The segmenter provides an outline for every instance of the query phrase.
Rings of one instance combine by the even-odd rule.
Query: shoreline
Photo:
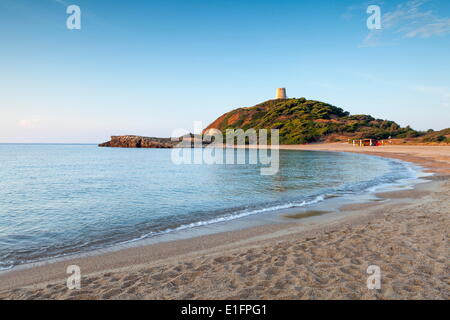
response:
[[[418,166],[412,168],[410,162],[399,160],[402,164],[404,170],[414,171],[414,177],[398,178],[395,182],[383,183],[365,189],[363,194],[355,193],[344,195],[336,195],[324,193],[317,195],[312,200],[292,200],[292,203],[277,204],[270,207],[254,207],[254,211],[244,212],[235,211],[235,213],[227,217],[218,217],[185,224],[173,229],[164,229],[158,234],[148,237],[141,237],[120,242],[102,247],[43,258],[19,264],[6,268],[0,268],[0,276],[12,272],[35,268],[59,262],[96,256],[142,246],[154,245],[160,243],[187,239],[226,232],[242,230],[261,227],[268,224],[278,224],[283,225],[291,223],[297,219],[310,217],[315,218],[322,215],[319,211],[326,211],[326,213],[334,213],[339,212],[339,207],[355,202],[375,201],[376,190],[383,190],[388,193],[392,188],[397,189],[402,184],[407,183],[409,188],[421,182],[423,168]],[[329,215],[317,220],[303,219],[307,222],[326,223]],[[324,149],[311,152],[329,152]],[[301,205],[296,201],[304,201]]]
[[[416,202],[420,202],[420,198],[437,193],[443,189],[448,191],[448,180],[444,177],[450,173],[450,147],[431,147],[427,148],[406,146],[402,148],[395,146],[356,149],[352,146],[337,144],[327,145],[289,146],[280,146],[280,149],[293,150],[360,152],[384,157],[400,159],[418,164],[436,175],[433,181],[416,189],[378,195],[392,200],[371,204],[350,204],[342,210],[348,213],[346,217],[322,224],[313,223],[309,224],[295,221],[283,224],[273,224],[174,241],[148,245],[144,247],[134,247],[98,255],[66,260],[22,270],[10,270],[0,275],[0,299],[9,298],[104,298],[128,298],[123,293],[132,298],[190,298],[181,294],[171,296],[160,290],[161,296],[135,295],[124,288],[111,294],[115,287],[114,281],[105,287],[106,292],[95,293],[95,288],[88,292],[74,290],[70,292],[65,288],[66,270],[67,265],[76,264],[82,268],[82,286],[87,280],[87,287],[91,283],[122,273],[131,274],[153,267],[157,270],[160,265],[175,265],[181,261],[194,259],[195,261],[219,258],[225,252],[258,249],[266,245],[275,245],[295,239],[300,242],[309,241],[310,236],[316,238],[329,232],[363,224],[380,217],[385,211],[405,206],[403,199],[407,199],[410,205],[413,193]],[[444,148],[445,153],[440,150],[429,150],[429,148]],[[151,277],[152,272],[146,272],[145,277]],[[100,279],[88,281],[96,277]],[[195,293],[191,298],[197,298]],[[417,148],[423,150],[418,153]],[[173,274],[172,277],[180,277]]]
[[[401,161],[404,169],[414,171],[414,177],[400,178],[394,182],[376,185],[365,190],[363,194],[354,193],[347,195],[335,195],[323,193],[308,201],[303,200],[304,205],[286,204],[279,204],[272,207],[263,207],[253,209],[262,212],[252,213],[254,211],[238,213],[227,218],[214,218],[190,223],[199,224],[190,228],[190,224],[182,225],[174,229],[167,229],[150,237],[141,237],[98,248],[77,252],[73,252],[44,258],[15,265],[8,268],[0,268],[0,276],[12,272],[30,269],[60,262],[102,255],[132,248],[153,245],[160,243],[181,240],[186,240],[203,236],[262,227],[268,224],[277,225],[284,225],[292,223],[298,219],[303,218],[302,222],[325,223],[333,221],[337,218],[326,220],[330,213],[340,212],[339,207],[358,202],[375,201],[377,190],[388,192],[394,188],[394,191],[406,182],[412,189],[417,184],[423,182],[420,175],[424,173],[423,168],[418,166],[414,168],[409,167],[412,163]],[[309,219],[303,219],[310,217],[314,218],[324,214],[319,212],[329,213],[324,218],[317,221]],[[319,150],[317,152],[329,152]]]

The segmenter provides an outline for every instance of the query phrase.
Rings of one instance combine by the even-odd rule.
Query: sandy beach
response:
[[[450,229],[450,146],[405,146],[359,147],[339,144],[297,145],[282,146],[282,149],[360,152],[417,163],[436,175],[414,189],[381,193],[376,195],[385,201],[345,205],[335,210],[348,213],[341,219],[319,224],[312,223],[305,225],[301,219],[293,219],[290,223],[270,225],[127,249],[98,255],[67,260],[21,270],[13,270],[0,275],[0,299],[450,299],[450,279],[448,234]],[[66,270],[68,265],[78,265],[81,269],[81,289],[69,290],[66,285],[67,275]],[[371,265],[379,266],[381,271],[381,289],[368,290],[366,268]]]

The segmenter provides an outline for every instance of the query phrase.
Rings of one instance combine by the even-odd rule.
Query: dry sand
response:
[[[300,219],[289,219],[292,223],[266,226],[123,250],[95,256],[62,261],[30,269],[11,271],[0,276],[0,299],[291,299],[448,299],[450,294],[449,251],[448,240],[450,205],[450,147],[404,146],[367,147],[363,148],[340,144],[325,144],[302,146],[282,146],[287,149],[363,152],[419,163],[437,174],[430,183],[421,185],[415,189],[378,195],[392,200],[367,204],[351,204],[339,209],[353,214],[340,220],[322,224],[303,224]],[[68,290],[66,286],[66,267],[73,264],[80,265],[82,273],[81,290]],[[369,290],[366,285],[368,275],[366,271],[369,265],[377,265],[381,268],[382,286],[380,290]]]

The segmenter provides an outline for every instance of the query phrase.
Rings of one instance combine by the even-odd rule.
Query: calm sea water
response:
[[[261,176],[258,165],[174,165],[171,161],[171,150],[157,149],[128,149],[102,148],[92,145],[22,145],[0,144],[0,268],[8,268],[15,265],[72,253],[84,252],[132,240],[203,225],[283,208],[306,206],[325,199],[327,195],[334,195],[365,192],[376,186],[411,177],[412,172],[401,162],[357,154],[296,151],[280,151],[280,172],[272,176]],[[243,149],[235,152],[248,152]]]

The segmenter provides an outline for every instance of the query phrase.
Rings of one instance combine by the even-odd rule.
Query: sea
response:
[[[69,144],[0,144],[0,270],[6,270],[19,265],[82,253],[167,234],[240,219],[251,216],[257,219],[259,215],[276,215],[280,209],[307,208],[336,197],[365,194],[410,179],[416,179],[420,168],[402,161],[361,154],[315,151],[280,150],[279,156],[280,160],[278,173],[271,175],[261,175],[261,164],[180,164],[172,162],[172,149],[141,149],[101,148],[95,145]],[[234,151],[243,153],[256,152],[242,149]]]

